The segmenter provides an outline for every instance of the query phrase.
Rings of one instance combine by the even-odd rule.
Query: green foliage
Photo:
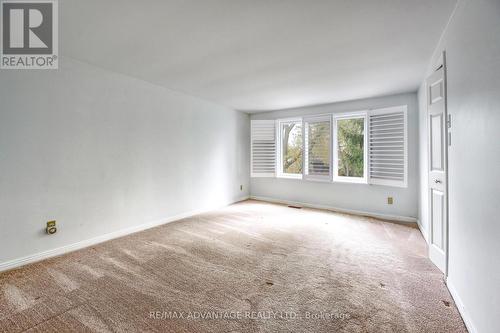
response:
[[[283,172],[291,174],[301,174],[302,172],[302,131],[302,125],[292,123],[283,125],[282,133],[283,143]]]
[[[338,129],[338,176],[357,177],[364,177],[364,119],[344,119],[337,122],[338,126],[337,131]]]
[[[364,177],[364,119],[359,119],[345,119],[337,121],[338,143],[338,176],[355,177]],[[311,124],[308,128],[309,146],[309,172],[313,174],[321,174],[328,173],[330,161],[330,128],[328,123]],[[283,172],[289,174],[301,174],[303,163],[303,149],[302,126],[300,123],[290,123],[282,125],[282,136]]]

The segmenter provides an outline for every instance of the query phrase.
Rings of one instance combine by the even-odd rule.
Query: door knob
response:
[[[442,183],[442,181],[437,179],[436,178],[435,183],[438,184]]]

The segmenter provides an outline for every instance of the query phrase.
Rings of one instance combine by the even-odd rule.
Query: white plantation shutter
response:
[[[276,159],[276,135],[275,131],[276,129],[274,120],[251,120],[251,177],[275,177]]]
[[[369,161],[369,183],[381,185],[407,187],[407,106],[395,107],[370,111],[369,116],[369,145],[368,149]]]
[[[305,150],[304,159],[304,174],[306,178],[310,179],[327,180],[331,180],[331,148],[331,135],[332,131],[331,124],[331,115],[321,116],[304,118],[304,146]]]

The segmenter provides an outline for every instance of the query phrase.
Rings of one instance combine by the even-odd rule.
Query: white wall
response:
[[[0,267],[9,261],[154,221],[164,221],[173,216],[224,205],[248,195],[249,183],[249,116],[199,99],[173,92],[139,80],[64,58],[58,71],[0,71]],[[52,219],[57,219],[59,230],[55,236],[48,236],[43,233],[45,222]],[[240,184],[244,185],[244,191],[240,191]]]
[[[417,97],[416,93],[411,93],[323,105],[319,106],[300,108],[253,114],[250,119],[274,119],[315,114],[330,113],[335,113],[364,110],[371,108],[381,108],[400,105],[408,105],[408,137],[409,171],[407,188],[402,188],[374,185],[339,183],[324,183],[300,180],[277,178],[251,178],[251,196],[299,202],[348,210],[352,210],[385,215],[417,218],[418,184],[418,122]],[[387,201],[388,196],[394,197],[394,205],[388,205]]]
[[[500,177],[498,173],[500,169],[500,0],[467,0],[460,1],[431,63],[435,63],[440,52],[446,49],[448,77],[448,111],[452,118],[452,144],[449,150],[449,268],[448,285],[457,302],[470,331],[485,333],[500,332],[500,200]],[[427,204],[425,196],[421,196],[422,206]],[[425,114],[425,104],[422,103],[420,112]],[[426,137],[422,136],[421,144],[426,145]],[[421,213],[425,219],[426,209],[422,207]],[[421,195],[427,191],[423,187]],[[420,94],[426,94],[422,88]]]
[[[419,191],[418,210],[418,221],[420,229],[424,237],[428,242],[429,238],[429,206],[428,199],[429,195],[428,186],[428,156],[427,149],[428,151],[427,124],[427,110],[425,85],[422,85],[418,91],[418,103],[419,107],[418,118],[419,142],[419,186],[418,193]]]

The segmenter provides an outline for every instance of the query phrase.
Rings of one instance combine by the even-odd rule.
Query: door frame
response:
[[[445,100],[444,103],[444,118],[445,124],[444,147],[445,145],[444,156],[445,188],[445,207],[446,211],[445,218],[443,222],[445,227],[445,242],[444,247],[445,251],[445,268],[444,272],[445,279],[448,275],[449,251],[449,166],[448,151],[451,144],[450,135],[451,123],[448,111],[448,100],[447,77],[446,55],[446,51],[443,50],[435,65],[433,68],[433,73],[442,68],[443,69],[444,91]],[[429,124],[429,114],[428,99],[429,101],[427,82],[426,84],[426,115],[427,137],[427,168],[426,172],[428,177],[431,169],[431,160],[430,158],[431,142],[430,138],[431,134],[431,130]],[[427,202],[429,227],[429,241],[432,242],[432,210],[430,209],[432,197],[429,194]],[[427,181],[427,193],[430,193],[429,181]],[[428,250],[430,250],[431,243],[429,243]]]

